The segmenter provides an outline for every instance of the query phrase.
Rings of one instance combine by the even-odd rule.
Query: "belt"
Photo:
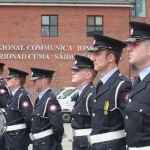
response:
[[[47,129],[49,130],[46,130],[42,132],[36,133],[34,134],[30,133],[30,138],[32,141],[35,140],[42,138],[49,135],[53,134],[53,130],[51,129]]]
[[[147,146],[143,147],[136,147],[138,148],[134,147],[129,147],[128,150],[150,150],[150,146]]]
[[[15,130],[24,129],[26,128],[26,124],[24,122],[23,124],[19,124],[15,125],[7,126],[7,128],[6,132]]]
[[[90,135],[88,136],[88,140],[91,144],[103,142],[112,140],[119,139],[125,137],[125,130],[124,129],[122,130],[111,132],[100,134],[94,135]]]
[[[89,129],[82,129],[74,130],[73,128],[72,132],[73,136],[83,136],[90,135],[91,131],[91,128],[87,128]]]
[[[0,108],[0,109],[4,114],[6,112],[4,108]]]

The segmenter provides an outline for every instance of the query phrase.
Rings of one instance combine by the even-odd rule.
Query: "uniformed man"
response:
[[[139,70],[139,74],[137,79],[133,85],[132,91],[125,109],[125,127],[127,146],[129,150],[150,150],[150,24],[143,23],[139,22],[129,22],[130,25],[132,29],[131,32],[131,37],[125,41],[129,44],[128,45],[127,49],[129,52],[129,63],[135,65]]]
[[[97,74],[97,71],[94,71],[94,65],[92,61],[88,58],[83,56],[77,55],[75,55],[75,66],[74,66],[71,68],[72,72],[72,82],[75,87],[76,85],[79,90],[79,93],[78,98],[77,98],[73,109],[71,114],[72,118],[71,125],[73,129],[73,150],[85,150],[89,145],[88,138],[87,140],[87,135],[89,135],[91,131],[91,105],[92,105],[95,88],[92,83]]]
[[[33,150],[62,150],[62,146],[61,144],[64,131],[62,117],[61,108],[56,97],[53,93],[49,86],[50,86],[51,81],[53,75],[55,71],[51,70],[35,68],[31,68],[32,73],[32,77],[29,79],[33,81],[32,82],[35,89],[38,93],[39,94],[38,98],[35,102],[34,110],[32,114],[32,134],[30,135],[33,141]]]
[[[129,94],[131,90],[132,86],[131,82],[123,75],[122,75],[118,69],[118,65],[123,48],[126,47],[126,44],[116,39],[102,35],[94,34],[94,46],[87,51],[91,52],[92,56],[91,58],[94,64],[94,70],[99,71],[100,73],[100,80],[97,85],[96,89],[96,93],[93,101],[92,108],[92,121],[91,125],[92,129],[91,135],[89,136],[89,140],[92,146],[88,149],[95,150],[125,150],[126,148],[124,126],[124,108],[128,99]]]
[[[5,64],[4,63],[0,63],[0,109],[4,114],[5,112],[5,108],[7,107],[7,103],[11,95],[11,91],[10,90],[7,86],[2,77],[4,69]],[[3,136],[0,140],[0,150],[5,150],[5,139]]]
[[[11,89],[12,95],[13,96],[9,99],[6,110],[7,127],[7,131],[5,137],[6,145],[6,149],[13,150],[27,150],[29,145],[31,142],[29,135],[31,127],[31,114],[33,110],[32,102],[29,94],[23,87],[26,81],[26,77],[28,74],[29,73],[16,69],[12,68],[8,68],[9,72],[8,76],[6,77],[7,81],[7,86]]]

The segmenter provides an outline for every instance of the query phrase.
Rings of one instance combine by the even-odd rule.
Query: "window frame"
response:
[[[41,15],[41,32],[41,37],[58,37],[58,15],[53,15],[55,14],[51,15],[49,15],[43,14],[45,15]],[[51,36],[50,33],[50,27],[57,27],[57,35],[55,36]],[[48,26],[49,28],[49,36],[44,36],[42,30],[42,29],[44,26]],[[48,16],[49,18],[49,24],[47,25],[48,24],[44,25],[42,23],[42,18],[43,20],[42,16],[43,18],[44,16]],[[51,21],[50,17],[52,17],[53,16],[57,17],[57,25],[51,25]]]
[[[103,36],[103,21],[104,23],[103,18],[104,18],[103,15],[87,15],[87,26],[86,24],[87,32],[87,37],[94,37],[92,35],[88,36],[88,27],[91,27],[89,26],[93,27],[94,26],[94,30],[93,33],[95,32],[96,34],[97,32],[95,29],[97,27],[102,27],[102,33],[101,33]],[[88,17],[94,17],[94,25],[90,25],[88,25]],[[102,25],[96,25],[96,17],[101,17],[102,19]]]
[[[132,8],[131,17],[134,18],[146,18],[147,14],[146,3],[147,5],[147,0],[145,0],[145,17],[143,17],[137,16],[137,12],[136,9],[137,11],[136,7],[137,9],[136,2],[138,0],[133,0],[131,1],[135,4],[133,9]],[[133,17],[133,10],[135,11],[135,15]]]

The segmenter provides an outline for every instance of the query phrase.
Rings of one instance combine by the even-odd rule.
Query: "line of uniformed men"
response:
[[[73,150],[140,150],[150,150],[150,108],[149,110],[150,102],[149,98],[150,94],[150,28],[149,24],[137,22],[129,22],[132,29],[131,37],[124,42],[104,35],[94,34],[94,40],[93,47],[88,50],[92,55],[91,60],[83,56],[75,55],[75,66],[71,67],[72,73],[72,78],[71,82],[78,87],[79,93],[72,111],[72,120],[71,125],[73,129]],[[55,96],[49,87],[54,71],[50,70],[35,68],[31,68],[32,74],[31,80],[32,80],[35,90],[40,94],[35,103],[34,111],[32,111],[33,108],[30,96],[23,88],[28,73],[13,68],[9,68],[9,73],[7,77],[7,85],[0,89],[0,95],[7,93],[8,98],[7,107],[6,106],[6,101],[2,100],[6,109],[7,129],[5,140],[6,149],[26,150],[31,141],[28,134],[31,132],[30,136],[33,142],[33,150],[62,150],[61,142],[64,131],[61,113],[61,108]],[[134,64],[139,70],[139,76],[133,87],[130,81],[119,72],[118,65],[122,51],[126,46],[129,53],[129,63]],[[100,74],[100,80],[95,88],[92,83],[98,71]],[[8,86],[12,92],[10,93],[7,87]]]
[[[150,150],[150,24],[138,22],[130,22],[131,29],[131,37],[124,42],[118,40],[110,37],[98,34],[93,34],[94,38],[93,47],[88,50],[91,54],[91,60],[87,58],[83,58],[82,56],[75,56],[76,63],[72,70],[72,83],[78,87],[79,91],[79,95],[74,106],[72,113],[72,119],[71,124],[73,131],[73,150]],[[139,74],[137,79],[133,86],[130,81],[119,72],[118,65],[122,51],[126,46],[129,53],[129,63],[135,65],[139,70]],[[100,74],[100,80],[94,89],[92,82],[94,80],[96,72],[93,71],[98,71]]]
[[[62,117],[61,108],[55,96],[51,90],[50,85],[54,71],[52,70],[43,69],[35,68],[31,68],[32,73],[32,77],[30,78],[35,89],[39,94],[37,99],[36,99],[34,107],[33,106],[31,98],[29,94],[23,87],[26,81],[26,77],[29,73],[13,68],[8,68],[9,72],[8,76],[6,77],[7,81],[7,85],[1,77],[0,84],[0,107],[4,114],[5,113],[7,125],[6,134],[0,140],[0,150],[6,150],[4,149],[15,150],[28,150],[29,144],[33,143],[33,150],[62,150],[62,146],[61,144],[64,131]],[[3,72],[4,63],[0,63],[0,71]]]

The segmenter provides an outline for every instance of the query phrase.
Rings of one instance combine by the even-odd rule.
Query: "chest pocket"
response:
[[[88,114],[86,110],[87,109],[82,109],[78,108],[80,109],[74,109],[73,112],[74,115],[82,115],[80,116],[88,115]]]
[[[150,132],[149,126],[150,122],[150,110],[149,105],[142,103],[144,104],[139,103],[141,104],[137,103],[134,103],[133,105],[132,112],[133,112],[132,114],[133,118],[131,118],[134,122],[132,125],[132,129],[139,132],[148,132],[146,131]],[[136,122],[138,123],[135,123]]]
[[[41,121],[41,117],[43,117],[43,113],[41,109],[41,111],[39,110],[34,110],[32,114],[32,118],[33,118],[35,124],[39,127],[40,127]]]
[[[7,116],[10,118],[17,119],[21,117],[22,117],[21,113],[18,108],[18,106],[16,102],[12,102],[10,103],[9,103],[6,109],[7,111]]]
[[[89,117],[90,119],[90,114],[89,116],[86,110],[87,109],[74,109],[72,112],[72,119],[76,121],[79,126],[82,127],[84,124],[84,120],[88,119]],[[72,123],[74,122],[73,120]]]
[[[105,110],[105,106],[104,108],[105,104],[105,102],[101,103],[99,103],[98,106],[98,112],[96,112],[96,116],[98,116],[98,117],[101,121],[101,123],[105,126],[109,126],[110,122],[109,124],[109,118],[110,120],[112,116],[113,117],[115,114],[116,113],[115,104],[114,104],[111,102],[109,102],[109,105],[108,110]],[[111,122],[111,126],[112,125],[114,124],[115,126],[116,122],[115,119],[111,119],[115,122]]]

